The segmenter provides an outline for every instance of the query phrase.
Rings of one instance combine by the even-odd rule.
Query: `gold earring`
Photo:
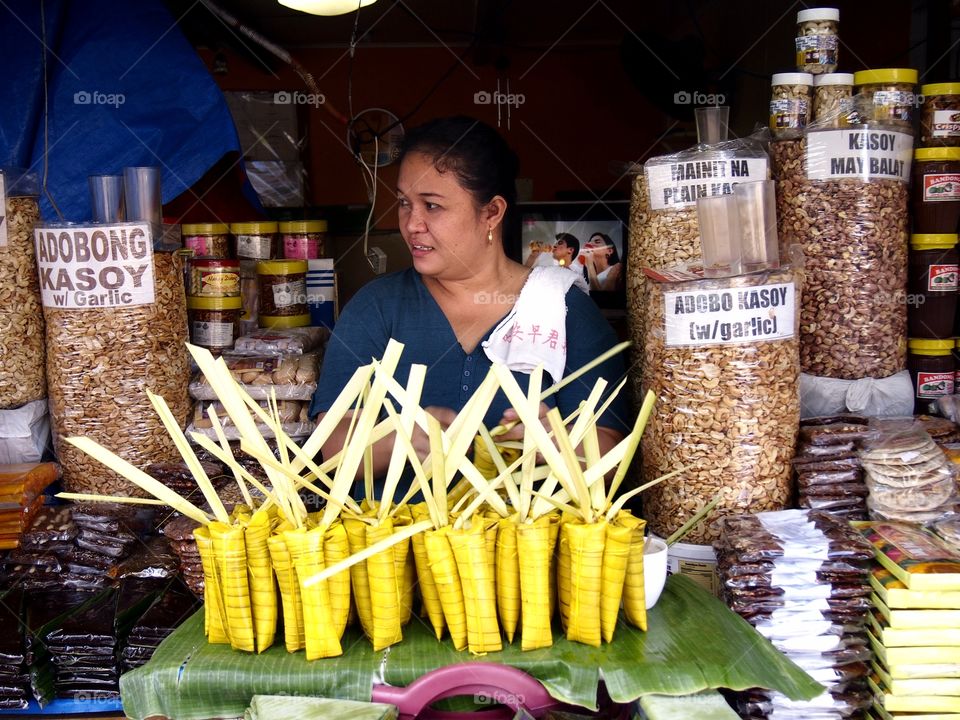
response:
[[[494,240],[492,228],[489,228],[488,231],[487,239],[488,241],[488,245],[492,245]]]

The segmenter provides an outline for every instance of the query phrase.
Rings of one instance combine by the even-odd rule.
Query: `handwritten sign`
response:
[[[842,129],[807,133],[807,177],[812,180],[829,180],[852,178],[863,180],[880,179],[891,179],[909,183],[913,149],[913,136],[892,130]]]
[[[764,158],[712,158],[710,153],[703,153],[704,158],[672,163],[647,165],[644,170],[648,184],[650,205],[653,210],[678,209],[695,205],[698,198],[730,194],[734,185],[740,182],[765,180],[768,176],[768,161]]]
[[[795,335],[796,299],[795,284],[791,282],[742,288],[664,293],[666,345],[671,347],[680,346],[701,346],[788,339]]]
[[[37,228],[34,237],[43,307],[80,310],[143,305],[155,303],[155,278],[153,258],[153,245],[149,225],[145,223],[127,223],[113,226],[67,227]]]

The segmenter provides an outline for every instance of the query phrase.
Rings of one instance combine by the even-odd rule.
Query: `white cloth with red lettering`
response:
[[[575,285],[584,292],[588,292],[588,287],[579,270],[561,266],[549,267],[538,266],[532,269],[511,312],[501,321],[482,345],[485,353],[492,362],[503,364],[512,371],[529,374],[541,363],[556,384],[562,379],[566,363],[566,295],[571,286]]]

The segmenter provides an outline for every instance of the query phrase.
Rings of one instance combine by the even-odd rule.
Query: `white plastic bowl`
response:
[[[646,537],[644,544],[644,579],[646,608],[650,609],[655,605],[661,594],[665,584],[667,573],[668,547],[663,540],[653,537]]]

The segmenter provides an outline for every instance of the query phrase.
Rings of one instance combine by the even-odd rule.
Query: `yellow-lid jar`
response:
[[[276,323],[270,324],[271,317],[284,317],[288,318],[307,315],[308,320],[305,324],[309,324],[309,310],[307,305],[306,278],[308,267],[307,260],[273,260],[257,262],[257,272],[259,288],[259,320],[261,327],[275,327]]]
[[[255,221],[247,222],[231,223],[230,230],[236,239],[237,257],[241,259],[268,260],[280,257],[278,231],[278,223],[271,221]]]
[[[182,242],[185,248],[193,251],[193,256],[197,258],[229,258],[229,229],[226,223],[186,223],[181,225]]]
[[[920,145],[925,146],[941,146],[960,147],[960,83],[939,83],[922,85],[919,90],[922,101],[920,116]]]
[[[328,225],[325,220],[307,220],[305,221],[295,221],[281,222],[279,226],[282,242],[284,257],[288,259],[318,259],[324,256]]]
[[[239,296],[221,297],[209,297],[187,296],[187,305],[191,343],[205,348],[216,354],[233,347],[237,334],[237,324],[243,312],[242,300]]]
[[[955,363],[953,355],[955,344],[953,339],[942,340],[912,338],[908,339],[908,352],[907,363],[914,386],[915,400],[914,412],[918,414],[930,413],[936,410],[936,402],[939,397],[954,394],[955,372]]]
[[[858,96],[863,97],[870,106],[868,121],[882,123],[907,130],[912,130],[912,120],[917,104],[916,86],[918,81],[918,74],[915,69],[903,68],[893,68],[860,71],[853,74]]]

